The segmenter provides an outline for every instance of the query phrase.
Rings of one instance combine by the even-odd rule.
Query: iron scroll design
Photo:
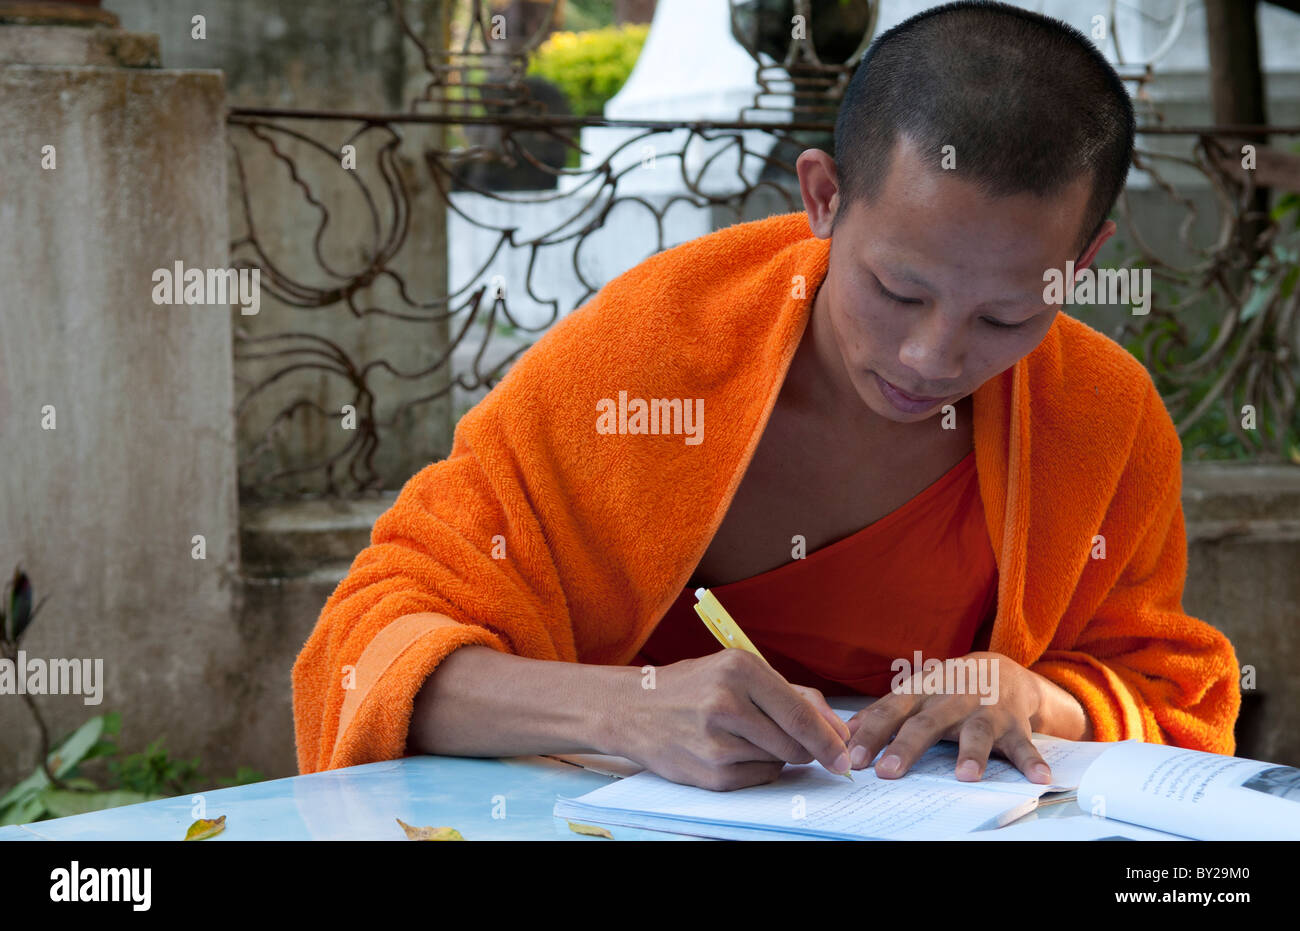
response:
[[[645,257],[671,246],[672,218],[684,210],[713,210],[713,224],[801,208],[793,161],[804,148],[829,144],[835,105],[853,62],[821,64],[814,50],[785,58],[806,63],[787,92],[785,119],[775,121],[758,94],[744,120],[610,120],[555,111],[525,74],[541,26],[520,47],[494,48],[481,31],[478,49],[431,50],[393,4],[395,15],[418,51],[428,78],[406,113],[239,108],[229,111],[232,179],[241,216],[230,248],[234,265],[259,269],[274,320],[235,320],[235,348],[241,497],[361,496],[397,487],[414,470],[401,463],[385,472],[382,451],[406,443],[412,420],[441,403],[446,430],[427,461],[449,452],[452,427],[464,407],[495,385],[535,339],[564,314],[585,304],[611,275],[592,273],[588,261],[607,236],[641,235]],[[1225,168],[1232,140],[1249,135],[1300,135],[1300,127],[1165,127],[1148,112],[1134,164],[1148,198],[1159,194],[1182,213],[1177,254],[1158,248],[1134,205],[1133,178],[1114,214],[1128,249],[1120,262],[1149,269],[1159,286],[1148,315],[1125,315],[1106,330],[1150,370],[1193,459],[1231,437],[1252,459],[1287,459],[1300,428],[1295,400],[1300,350],[1295,213],[1252,214],[1253,176]],[[431,209],[443,210],[458,237],[476,236],[472,267],[453,268],[463,283],[437,288],[419,274]],[[264,224],[265,206],[293,201],[305,218],[291,250]],[[433,347],[415,362],[375,350],[358,327],[402,327],[388,345]],[[648,194],[640,187],[648,153],[653,170],[672,173],[669,193]],[[579,133],[587,127],[624,134],[595,158]],[[454,128],[467,134],[468,144],[430,144],[430,134]],[[1212,237],[1200,226],[1208,190],[1214,215]],[[491,270],[508,257],[519,273],[508,280]],[[474,1],[476,30],[491,28],[482,3]],[[1131,70],[1140,90],[1151,78],[1150,66]],[[1254,430],[1241,425],[1247,404],[1259,419]],[[354,148],[356,165],[342,169],[340,151]],[[495,166],[497,183],[483,183],[483,166]],[[316,445],[289,442],[297,434],[315,435]],[[772,93],[770,74],[760,82],[760,95]],[[514,189],[508,179],[523,176],[529,186]]]

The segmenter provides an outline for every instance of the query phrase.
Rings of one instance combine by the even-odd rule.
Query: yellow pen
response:
[[[705,588],[696,588],[695,595],[698,601],[693,607],[706,626],[724,647],[741,649],[749,652],[767,662],[760,652],[747,637],[712,592]],[[842,774],[851,781],[854,781],[850,771]]]

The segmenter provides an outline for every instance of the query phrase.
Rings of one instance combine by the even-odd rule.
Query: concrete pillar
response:
[[[103,703],[89,706],[81,695],[36,696],[56,740],[96,713],[123,710],[123,744],[132,751],[161,736],[175,754],[194,754],[204,733],[239,724],[229,690],[239,683],[243,649],[233,612],[238,556],[230,307],[206,304],[161,306],[151,300],[155,268],[218,269],[228,264],[224,95],[220,72],[115,67],[104,44],[115,30],[70,28],[60,35],[37,27],[2,25],[0,34],[0,145],[0,570],[6,578],[20,562],[46,604],[22,644],[29,657],[103,659]],[[19,697],[0,695],[0,784],[10,784],[36,764],[37,734]],[[38,50],[41,64],[14,64],[20,49]],[[127,42],[148,61],[149,36]]]

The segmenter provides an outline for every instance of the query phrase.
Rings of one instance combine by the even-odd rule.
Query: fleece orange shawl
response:
[[[689,578],[720,524],[762,434],[828,266],[829,241],[814,237],[802,212],[727,227],[651,257],[614,280],[535,343],[488,396],[460,419],[449,458],[424,467],[407,482],[328,601],[292,672],[297,755],[302,773],[401,757],[415,694],[444,657],[458,647],[474,643],[537,659],[624,665],[634,656]],[[1240,701],[1235,653],[1222,633],[1182,611],[1186,548],[1181,497],[1181,442],[1144,366],[1115,342],[1062,312],[1035,351],[977,389],[972,400],[979,489],[999,573],[998,608],[989,647],[1040,673],[1080,699],[1099,740],[1138,739],[1230,754]],[[625,390],[630,398],[704,398],[703,442],[687,443],[683,434],[613,435],[596,431],[597,416]]]

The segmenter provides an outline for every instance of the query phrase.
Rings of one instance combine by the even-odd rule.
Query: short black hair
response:
[[[917,144],[935,170],[941,170],[945,145],[954,146],[955,174],[975,183],[990,197],[1026,193],[1047,197],[1086,172],[1094,181],[1078,251],[1096,235],[1122,190],[1133,155],[1135,123],[1131,99],[1116,71],[1086,36],[1066,23],[1004,3],[964,0],[927,9],[890,29],[875,39],[857,66],[841,102],[833,134],[840,201],[835,220],[859,199],[871,200],[887,174],[896,141],[904,135]]]

